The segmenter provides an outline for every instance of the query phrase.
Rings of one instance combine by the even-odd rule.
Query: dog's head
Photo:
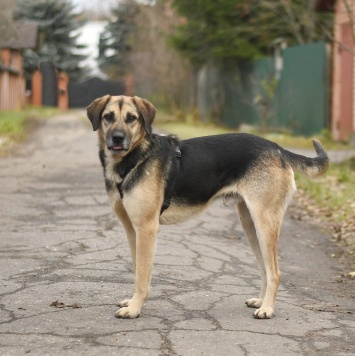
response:
[[[93,101],[87,108],[87,115],[92,124],[94,131],[99,130],[100,136],[104,141],[107,148],[114,154],[119,154],[124,155],[125,152],[129,152],[139,141],[143,139],[145,135],[150,135],[152,130],[151,126],[155,117],[156,109],[151,103],[144,99],[138,97],[116,96],[107,95]]]

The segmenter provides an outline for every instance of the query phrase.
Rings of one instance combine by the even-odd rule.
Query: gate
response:
[[[40,64],[40,71],[42,75],[42,106],[57,106],[57,77],[56,68],[50,63],[44,62]]]
[[[99,97],[103,96],[107,94],[114,95],[123,95],[125,92],[125,86],[123,82],[103,80],[99,78],[92,78],[82,82],[74,82],[70,81],[68,86],[69,98],[69,108],[81,108],[86,107],[94,100]]]
[[[327,47],[326,43],[321,42],[299,46],[289,47],[283,51],[284,67],[282,71],[275,98],[277,107],[277,113],[276,120],[277,126],[283,127],[289,129],[294,133],[301,134],[308,136],[318,133],[323,129],[329,127],[330,117],[330,99],[329,90],[330,86]]]

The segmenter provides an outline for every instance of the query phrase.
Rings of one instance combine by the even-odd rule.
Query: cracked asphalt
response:
[[[108,205],[97,152],[96,134],[92,132],[79,113],[69,113],[49,120],[35,132],[31,139],[20,147],[18,154],[0,160],[0,355],[153,355],[355,355],[354,281],[342,277],[343,267],[330,257],[331,252],[330,237],[315,227],[293,219],[289,213],[285,218],[279,245],[280,263],[282,279],[277,300],[275,317],[270,320],[257,320],[252,317],[253,310],[244,305],[246,298],[258,296],[259,279],[256,261],[248,245],[234,208],[217,204],[198,217],[183,224],[161,227],[153,272],[151,297],[146,303],[140,319],[122,320],[114,318],[117,302],[132,295],[134,280],[128,245],[123,230]]]

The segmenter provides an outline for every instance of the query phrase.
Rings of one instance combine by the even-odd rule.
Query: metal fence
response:
[[[86,107],[94,100],[99,97],[103,96],[107,94],[114,95],[123,95],[125,91],[125,87],[124,82],[120,82],[105,80],[98,78],[92,78],[82,82],[76,82],[70,81],[68,86],[69,98],[69,108],[77,108]]]
[[[45,62],[40,64],[40,71],[42,75],[42,106],[51,106],[56,107],[58,99],[57,84],[57,73],[56,69],[53,64]]]
[[[238,127],[243,124],[288,130],[298,134],[309,135],[317,133],[329,126],[330,116],[330,104],[329,55],[326,43],[320,42],[301,46],[290,47],[282,51],[282,68],[279,72],[275,67],[275,58],[271,57],[255,61],[245,61],[239,60],[234,63],[224,67],[211,62],[200,70],[198,77],[198,106],[203,120],[213,119],[232,127]]]

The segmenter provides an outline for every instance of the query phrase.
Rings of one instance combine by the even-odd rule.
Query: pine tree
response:
[[[307,43],[327,39],[327,33],[331,32],[332,21],[331,15],[316,13],[315,8],[315,0],[218,0],[171,0],[177,12],[186,19],[177,29],[174,35],[170,37],[172,45],[189,58],[192,63],[199,65],[211,59],[218,60],[225,60],[237,58],[253,59],[270,54],[273,42],[277,39],[282,38],[290,45]]]
[[[59,69],[67,72],[70,78],[80,78],[86,70],[80,66],[80,61],[86,57],[78,53],[80,49],[86,47],[77,44],[77,38],[79,34],[74,32],[83,24],[78,19],[78,15],[74,12],[74,8],[69,0],[19,0],[14,14],[17,19],[32,21],[38,23],[38,34],[37,45],[35,49],[28,49],[24,51],[24,68],[27,73],[31,73],[38,67],[41,62],[49,62]]]
[[[249,33],[246,29],[255,15],[255,11],[254,7],[249,7],[248,1],[242,0],[221,0],[217,2],[213,0],[198,0],[194,1],[186,0],[173,0],[172,3],[179,15],[181,15],[187,20],[178,26],[174,35],[170,37],[171,44],[190,59],[192,63],[198,66],[203,63],[211,59],[221,59],[226,60],[230,58],[254,58],[262,55],[262,52],[256,43],[257,39],[254,33]]]
[[[131,51],[130,36],[134,28],[134,22],[138,7],[134,0],[126,0],[120,2],[116,7],[112,9],[114,20],[107,25],[104,32],[100,35],[99,54],[99,58],[98,58],[100,69],[113,79],[121,79],[123,75],[127,72],[129,64],[128,61],[128,56]]]

